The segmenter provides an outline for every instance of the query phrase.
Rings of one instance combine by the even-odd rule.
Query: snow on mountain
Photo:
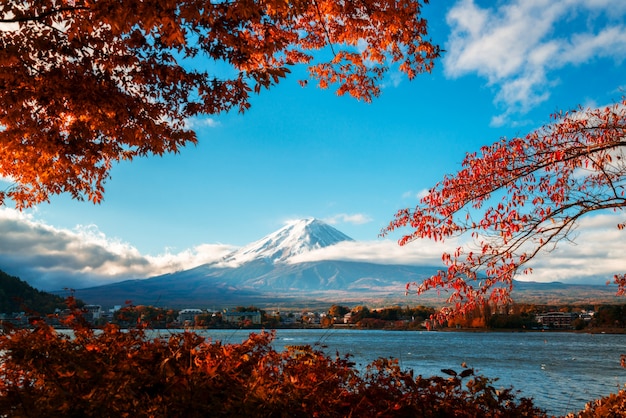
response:
[[[322,221],[312,218],[308,218],[288,223],[282,228],[224,257],[223,262],[219,263],[225,267],[236,267],[255,260],[262,260],[268,263],[282,263],[292,256],[332,245],[344,241],[353,241],[353,239]]]

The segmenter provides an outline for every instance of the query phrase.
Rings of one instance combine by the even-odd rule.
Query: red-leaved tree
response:
[[[250,94],[272,86],[284,78],[293,64],[307,64],[310,76],[323,88],[336,84],[337,92],[367,101],[380,93],[379,83],[392,64],[409,77],[430,70],[441,49],[427,40],[427,22],[421,16],[422,4],[428,0],[370,0],[338,2],[334,0],[249,0],[225,1],[189,0],[36,0],[19,1],[9,0],[0,2],[0,176],[13,180],[13,187],[0,192],[0,205],[8,197],[20,208],[47,201],[52,194],[69,193],[75,198],[100,202],[112,163],[145,155],[175,152],[186,144],[196,142],[196,134],[188,128],[187,118],[237,109],[248,109]]]
[[[509,301],[515,275],[520,272],[530,273],[527,263],[543,250],[553,249],[559,241],[569,238],[581,217],[597,211],[621,212],[626,206],[626,198],[624,194],[626,171],[626,99],[613,105],[596,109],[583,109],[554,115],[551,123],[525,136],[501,140],[465,157],[460,171],[453,175],[446,176],[422,198],[416,207],[398,211],[393,221],[382,231],[383,235],[400,228],[411,229],[399,240],[400,246],[421,238],[439,241],[463,235],[471,235],[470,243],[442,256],[446,268],[422,282],[407,285],[407,289],[414,285],[418,294],[434,289],[443,289],[450,292],[449,305],[438,314],[437,319],[443,321],[452,315],[464,314],[485,303],[501,303]],[[625,272],[616,272],[614,279],[620,294],[625,294],[626,282]],[[622,230],[626,224],[618,223],[616,227]]]

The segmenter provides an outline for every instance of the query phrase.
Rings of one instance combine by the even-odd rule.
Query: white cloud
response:
[[[214,128],[220,126],[220,122],[214,118],[208,117],[203,118],[190,118],[185,120],[185,128],[194,130],[205,127]]]
[[[422,199],[426,197],[430,192],[430,190],[428,189],[421,189],[416,195],[417,198],[421,200]]]
[[[429,189],[421,189],[420,191],[416,192],[412,191],[408,191],[402,194],[402,198],[405,199],[416,199],[420,200],[425,197],[429,194]]]
[[[57,229],[37,220],[32,216],[4,207],[0,212],[0,268],[8,273],[19,277],[35,287],[46,290],[58,290],[66,287],[77,288],[99,285],[132,278],[143,278],[189,268],[217,260],[235,248],[231,246],[219,244],[212,245],[206,244],[174,254],[167,252],[157,256],[144,256],[130,244],[108,237],[94,225],[78,226],[73,230]]]
[[[156,256],[145,256],[156,269],[166,272],[182,270],[204,264],[212,263],[221,259],[230,252],[234,251],[237,247],[226,244],[201,244],[192,248],[176,253],[167,252]]]
[[[336,225],[340,223],[347,223],[354,224],[358,225],[368,223],[372,221],[372,218],[365,214],[359,214],[361,213],[354,214],[350,214],[340,213],[342,214],[337,214],[330,217],[324,218],[323,221],[331,225]]]
[[[591,217],[583,218],[571,242],[565,241],[560,242],[555,250],[541,253],[527,265],[533,268],[533,273],[529,275],[520,275],[517,279],[545,282],[559,281],[563,282],[603,284],[617,274],[626,273],[626,259],[623,252],[626,247],[626,231],[617,230],[617,224],[624,221],[623,215],[603,214]],[[401,247],[394,240],[387,239],[377,241],[345,242],[292,257],[288,261],[292,263],[332,260],[367,262],[386,264],[399,264],[433,266],[444,268],[441,257],[444,252],[453,253],[462,243],[461,239],[449,239],[443,243],[426,240],[417,240]]]
[[[289,259],[289,263],[307,262],[325,260],[333,260],[367,262],[382,264],[393,264],[441,266],[441,256],[444,251],[453,251],[456,245],[452,240],[444,244],[423,240],[418,240],[402,247],[395,241],[386,239],[377,241],[346,241],[327,247],[294,256]]]
[[[600,57],[613,59],[619,64],[626,56],[626,25],[622,22],[626,11],[626,2],[619,0],[515,0],[505,3],[498,2],[496,6],[484,8],[475,4],[473,0],[461,0],[447,13],[447,21],[451,28],[451,33],[445,48],[448,52],[444,57],[445,72],[450,77],[458,77],[468,74],[477,74],[487,79],[488,84],[496,87],[498,91],[495,101],[507,109],[505,114],[494,118],[492,124],[502,124],[512,112],[525,112],[535,104],[545,101],[549,96],[549,88],[559,81],[553,72],[570,65],[579,65]]]
[[[616,61],[621,62],[626,55],[626,26],[617,26],[607,28],[596,34],[587,33],[574,35],[569,43],[561,46],[562,55],[556,55],[557,60],[556,64],[566,65],[567,64],[581,64],[586,62],[595,57],[613,57]],[[547,57],[547,61],[556,57]]]
[[[555,250],[540,255],[529,264],[533,269],[533,273],[528,276],[523,276],[519,279],[550,282],[555,281],[601,284],[612,280],[614,275],[626,273],[626,258],[623,251],[626,247],[626,231],[617,229],[617,224],[624,221],[623,214],[603,214],[581,219],[576,235],[571,242],[561,241]]]

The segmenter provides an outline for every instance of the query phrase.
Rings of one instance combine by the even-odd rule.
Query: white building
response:
[[[190,324],[191,322],[191,324],[195,323],[195,317],[204,313],[205,312],[200,309],[190,308],[188,309],[184,309],[179,312],[177,319],[181,324],[186,324],[184,323]]]
[[[242,322],[247,320],[254,324],[261,324],[262,320],[260,311],[248,312],[244,312],[232,311],[226,310],[222,315],[223,321],[233,323],[237,323]]]

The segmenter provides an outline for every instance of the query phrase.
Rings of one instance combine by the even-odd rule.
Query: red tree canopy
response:
[[[401,209],[382,233],[406,227],[412,230],[400,239],[400,246],[421,238],[442,241],[451,237],[471,234],[472,244],[459,248],[452,254],[443,254],[442,258],[447,268],[416,286],[417,293],[422,293],[431,289],[444,289],[451,292],[448,301],[452,305],[441,312],[438,319],[442,320],[450,315],[463,314],[486,302],[509,302],[515,274],[519,271],[531,272],[525,265],[543,249],[552,249],[560,240],[569,238],[581,216],[598,211],[622,211],[626,206],[624,191],[626,175],[626,100],[601,109],[575,111],[553,115],[552,123],[524,137],[501,140],[465,157],[460,172],[445,177],[412,209]],[[626,287],[624,272],[616,272],[615,280],[622,295]],[[620,223],[616,227],[623,230],[625,223]]]
[[[335,83],[338,93],[368,101],[380,93],[378,84],[391,64],[411,77],[431,69],[441,50],[426,39],[427,23],[421,16],[421,7],[429,0],[372,0],[337,2],[333,0],[245,0],[212,2],[204,0],[41,0],[7,1],[0,3],[0,174],[14,182],[13,188],[0,192],[0,204],[8,197],[20,208],[48,200],[50,195],[68,192],[75,198],[99,202],[103,196],[103,186],[113,162],[145,155],[175,152],[187,143],[196,143],[196,137],[184,121],[199,114],[215,114],[235,108],[242,111],[249,107],[249,94],[271,86],[287,75],[290,65],[307,63],[310,75],[323,88]],[[329,61],[316,61],[314,51],[330,46]]]

